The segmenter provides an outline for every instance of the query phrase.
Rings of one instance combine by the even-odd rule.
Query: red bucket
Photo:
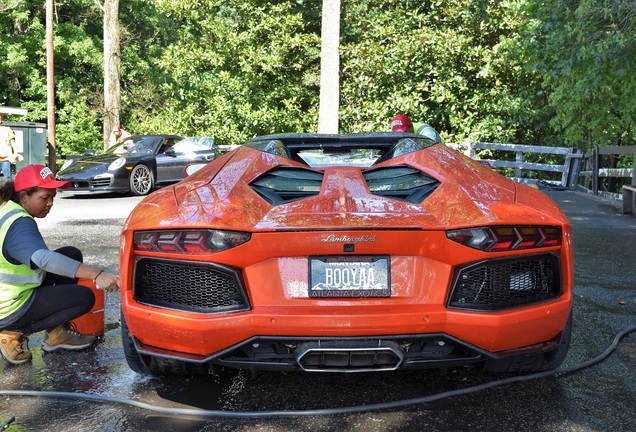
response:
[[[73,320],[78,332],[84,335],[97,336],[103,336],[105,329],[105,320],[104,316],[105,298],[104,290],[98,290],[92,280],[88,279],[79,279],[78,284],[91,288],[95,296],[95,303],[92,309],[85,314]]]

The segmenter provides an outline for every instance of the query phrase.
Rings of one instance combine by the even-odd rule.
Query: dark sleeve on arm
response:
[[[48,249],[41,235],[34,219],[29,217],[21,217],[13,222],[8,231],[3,245],[2,252],[6,259],[13,264],[21,263],[29,266],[34,269],[35,267],[31,261],[31,257],[35,251],[43,249]]]

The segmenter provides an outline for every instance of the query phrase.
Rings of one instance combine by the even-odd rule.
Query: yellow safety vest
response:
[[[45,276],[45,271],[39,268],[34,270],[28,266],[23,264],[13,264],[7,261],[1,252],[0,254],[0,319],[6,318],[15,312],[23,305],[24,305],[32,294],[34,288],[40,286]],[[8,230],[12,223],[19,218],[24,217],[32,217],[19,205],[12,201],[8,201],[0,207],[0,253],[5,241]]]
[[[438,143],[446,143],[436,130],[431,126],[425,123],[414,123],[414,133],[426,136],[432,139]]]

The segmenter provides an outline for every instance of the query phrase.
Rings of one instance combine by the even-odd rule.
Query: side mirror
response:
[[[173,147],[172,147],[165,150],[164,154],[168,156],[175,157],[176,155],[176,153]]]
[[[95,156],[95,151],[93,150],[88,150],[86,151],[85,151],[83,155],[89,157]]]
[[[186,177],[191,175],[195,173],[206,165],[208,164],[206,163],[192,163],[185,166],[184,170]]]

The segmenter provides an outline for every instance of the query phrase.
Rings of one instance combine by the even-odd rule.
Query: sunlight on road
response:
[[[37,219],[38,226],[41,228],[49,228],[60,222],[68,222],[72,220],[78,220],[125,219],[133,209],[144,197],[130,197],[126,196],[118,197],[99,198],[91,197],[84,198],[70,197],[63,197],[59,193],[50,212],[45,218]],[[87,206],[85,202],[91,200],[91,205]]]

